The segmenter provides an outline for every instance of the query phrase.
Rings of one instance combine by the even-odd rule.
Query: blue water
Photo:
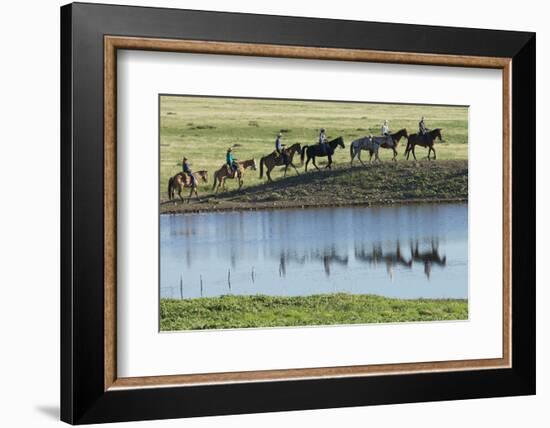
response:
[[[160,219],[160,297],[189,298],[204,296],[266,294],[270,295],[291,296],[341,292],[367,294],[404,298],[468,298],[468,204],[435,204],[392,207],[360,207],[253,211],[171,215],[162,215]]]

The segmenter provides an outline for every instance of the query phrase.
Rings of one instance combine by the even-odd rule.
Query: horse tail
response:
[[[263,171],[265,159],[263,156],[260,160],[260,179],[264,178],[263,177]]]
[[[214,190],[215,189],[218,178],[218,171],[215,171],[213,175],[213,185],[212,190]]]
[[[350,145],[350,159],[352,159],[353,161],[354,153],[353,141]]]
[[[308,145],[305,145],[304,147],[303,145],[300,156],[301,162],[303,165],[305,154],[306,154],[306,150],[308,147]]]
[[[172,177],[170,177],[168,181],[168,197],[170,201],[172,198],[172,191],[174,178]]]

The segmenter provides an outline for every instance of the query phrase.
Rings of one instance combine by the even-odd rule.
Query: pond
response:
[[[382,207],[357,207],[227,212],[195,214],[160,215],[160,294],[162,298],[189,298],[218,296],[227,294],[240,295],[265,294],[275,296],[297,296],[343,292],[355,294],[370,294],[401,298],[468,298],[468,204],[426,204]]]

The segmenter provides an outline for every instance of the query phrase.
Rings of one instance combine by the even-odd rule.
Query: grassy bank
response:
[[[347,148],[337,150],[333,159],[336,166],[348,166],[350,161],[349,145],[353,140],[370,134],[379,135],[382,122],[388,118],[393,132],[405,127],[410,133],[417,132],[420,117],[425,116],[428,128],[441,127],[444,143],[436,142],[437,162],[445,160],[466,160],[468,152],[468,108],[462,107],[385,104],[264,100],[162,96],[160,108],[160,196],[165,199],[168,178],[181,170],[181,158],[187,156],[193,170],[208,170],[211,179],[214,171],[224,164],[226,151],[229,146],[234,147],[234,156],[240,160],[253,158],[257,160],[273,151],[275,137],[279,130],[283,130],[283,142],[289,146],[295,143],[306,145],[316,144],[320,127],[326,128],[329,139],[342,135]],[[247,171],[244,178],[244,187],[254,187],[266,182],[266,178],[260,179],[258,171]],[[210,194],[212,183],[199,185],[199,193],[204,196]],[[404,160],[403,153],[406,143],[403,139],[399,146],[399,163],[413,163]],[[383,161],[391,159],[391,150],[381,149],[380,154]],[[419,147],[416,152],[419,159],[426,156],[427,150]],[[271,175],[276,181],[282,177],[281,169],[277,169]],[[236,189],[236,180],[228,180],[228,189]],[[326,161],[319,159],[319,165],[323,166]]]
[[[399,162],[387,162],[352,168],[347,165],[338,166],[334,169],[291,176],[271,183],[250,186],[239,191],[234,190],[215,195],[201,195],[200,200],[192,199],[190,203],[161,203],[160,213],[174,213],[219,210],[259,209],[348,205],[377,205],[395,203],[418,202],[434,203],[468,201],[468,164],[466,160],[447,161]]]
[[[246,296],[227,296],[179,300],[173,299],[161,299],[160,308],[160,321],[161,331],[237,328],[298,326],[403,322],[453,320],[464,320],[468,318],[468,301],[459,299],[426,299],[408,300],[388,298],[370,295],[341,294],[292,297],[275,297],[262,295]]]

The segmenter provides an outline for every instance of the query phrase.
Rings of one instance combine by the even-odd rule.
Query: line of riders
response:
[[[437,137],[442,141],[441,128],[431,130],[426,127],[423,116],[418,124],[419,133],[408,135],[405,128],[395,133],[391,133],[388,120],[384,121],[381,128],[382,136],[378,137],[371,135],[354,140],[350,146],[351,164],[355,157],[363,164],[361,157],[361,150],[368,150],[372,161],[373,154],[378,161],[378,151],[380,147],[392,149],[394,154],[392,158],[395,162],[397,154],[396,147],[402,137],[408,138],[405,154],[408,160],[411,152],[416,161],[415,146],[428,147],[428,160],[432,151],[434,161],[436,156],[433,144]],[[284,176],[286,176],[288,166],[292,166],[298,175],[297,169],[292,162],[294,154],[299,152],[302,162],[307,154],[305,172],[311,159],[315,168],[319,169],[315,162],[315,157],[328,157],[328,163],[326,168],[331,168],[333,154],[337,146],[345,148],[342,136],[329,142],[325,129],[321,127],[318,139],[318,144],[310,146],[302,146],[298,143],[288,147],[282,142],[283,132],[278,132],[275,141],[275,151],[260,159],[260,178],[263,178],[263,169],[265,164],[267,180],[272,181],[270,173],[275,166],[285,166]],[[257,169],[255,160],[239,161],[234,157],[232,147],[228,147],[226,154],[226,163],[214,175],[214,189],[225,188],[225,179],[238,177],[239,183],[239,190],[242,186],[242,174],[246,168]],[[192,172],[187,156],[182,159],[182,171],[169,179],[168,194],[170,200],[174,199],[174,193],[176,189],[181,200],[182,187],[191,187],[190,198],[194,192],[198,196],[196,189],[198,184],[196,176],[201,177],[204,182],[208,182],[208,174],[205,170]]]

